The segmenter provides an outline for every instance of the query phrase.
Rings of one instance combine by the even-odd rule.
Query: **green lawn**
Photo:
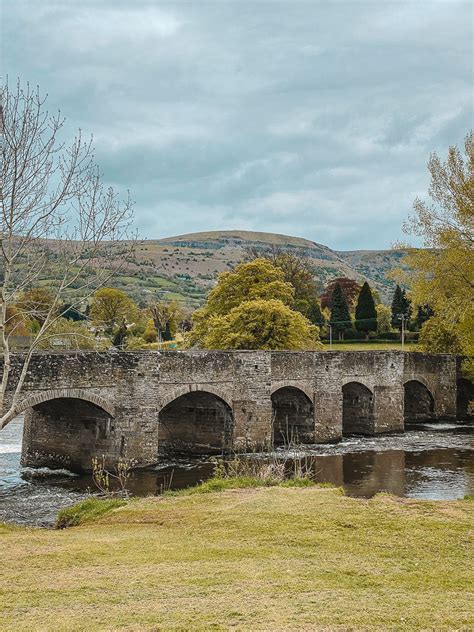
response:
[[[297,488],[271,487],[157,498],[135,499],[101,516],[98,510],[88,524],[59,531],[0,527],[0,630],[5,631],[56,630],[266,630],[468,630],[472,624],[472,553],[469,531],[472,527],[472,501],[422,502],[380,495],[369,501],[345,497],[338,490],[313,487]]]
[[[389,350],[401,350],[401,343],[396,341],[392,342],[381,343],[371,342],[367,342],[345,343],[333,342],[332,349],[334,351],[356,351]],[[416,351],[416,343],[405,343],[404,348],[405,351]],[[324,346],[325,350],[329,350],[329,343],[324,342]]]

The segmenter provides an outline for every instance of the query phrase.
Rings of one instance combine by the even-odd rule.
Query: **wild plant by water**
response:
[[[291,468],[288,467],[288,460],[272,456],[263,458],[257,455],[234,455],[233,458],[226,460],[220,459],[215,462],[214,478],[219,479],[250,479],[254,481],[260,482],[265,485],[276,485],[288,481],[304,480],[308,482],[313,482],[315,477],[310,458],[306,456],[302,458],[294,459]]]
[[[132,460],[121,457],[114,466],[115,472],[114,473],[105,468],[105,456],[103,454],[102,458],[96,457],[92,457],[92,476],[94,483],[99,491],[105,496],[128,496],[127,483],[130,477],[133,464]],[[111,482],[114,482],[115,489],[111,490]]]

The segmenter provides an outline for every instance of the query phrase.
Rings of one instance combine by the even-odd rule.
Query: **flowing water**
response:
[[[337,444],[305,446],[303,454],[280,451],[273,454],[290,461],[295,458],[302,458],[311,468],[317,482],[328,482],[343,487],[348,495],[368,498],[381,491],[401,496],[424,499],[454,499],[474,494],[474,425],[439,424],[429,424],[409,430],[403,434],[377,437],[350,437]],[[66,470],[59,470],[20,468],[22,429],[22,419],[15,419],[0,434],[0,521],[41,526],[53,526],[59,509],[77,502],[96,490],[90,476],[77,476]],[[134,472],[127,487],[133,495],[159,494],[163,489],[178,489],[194,485],[212,476],[214,465],[209,459],[169,461],[156,467]],[[260,455],[264,460],[269,455]]]

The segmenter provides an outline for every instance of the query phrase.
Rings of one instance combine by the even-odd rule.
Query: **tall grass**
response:
[[[256,455],[236,455],[228,460],[220,459],[216,461],[214,474],[212,478],[193,488],[189,488],[189,493],[200,493],[235,488],[271,486],[303,486],[316,485],[315,473],[311,466],[311,461],[306,457],[293,460],[291,467],[288,467],[288,461],[274,456],[263,458]]]

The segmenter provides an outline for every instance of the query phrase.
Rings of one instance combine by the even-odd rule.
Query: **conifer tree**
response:
[[[342,289],[339,283],[337,283],[332,293],[331,308],[331,313],[330,324],[334,331],[338,332],[338,336],[340,340],[344,340],[344,334],[345,330],[350,329],[352,325],[348,305],[343,293]]]
[[[306,316],[309,321],[316,325],[320,327],[325,326],[326,320],[322,312],[319,300],[313,299],[310,304]]]
[[[417,314],[414,321],[414,327],[416,331],[419,331],[424,323],[431,318],[434,314],[433,309],[428,305],[420,305],[417,310]]]
[[[355,312],[355,328],[359,331],[367,333],[367,338],[370,331],[377,331],[377,314],[375,304],[369,284],[365,281],[359,294]]]
[[[411,315],[411,302],[406,295],[406,291],[398,285],[397,284],[393,297],[391,308],[392,315],[391,322],[392,326],[401,330],[402,324],[402,320],[401,316],[405,314],[405,322],[407,326]]]

